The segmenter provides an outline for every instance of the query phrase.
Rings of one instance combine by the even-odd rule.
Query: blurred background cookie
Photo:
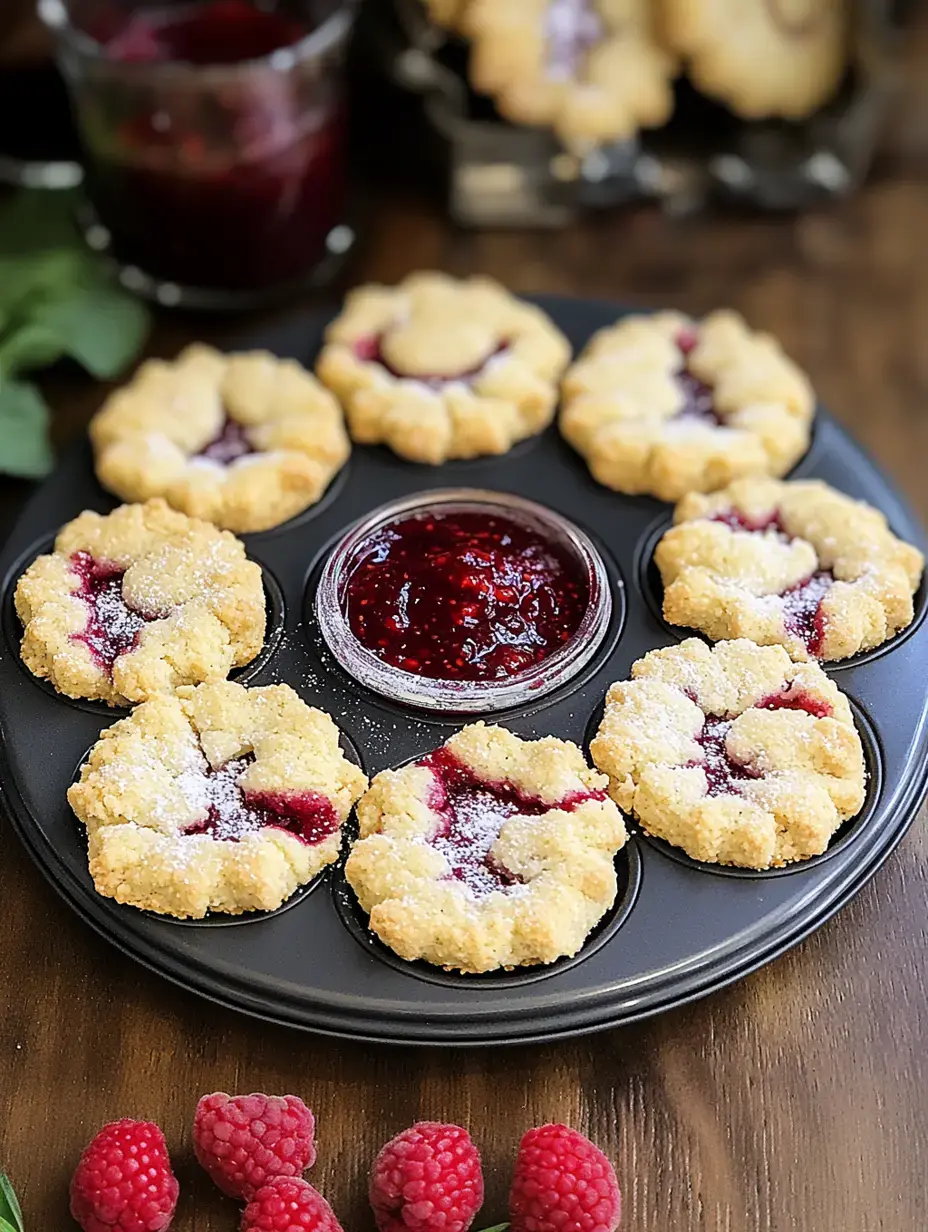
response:
[[[737,114],[749,118],[779,117],[796,120],[805,117],[833,97],[844,73],[850,50],[851,4],[846,0],[657,0],[661,9],[662,31],[668,47],[681,56],[690,77],[698,90],[729,105]]]

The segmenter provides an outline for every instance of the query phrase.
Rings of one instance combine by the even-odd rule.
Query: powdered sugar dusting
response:
[[[581,60],[601,39],[604,33],[602,20],[590,0],[553,0],[549,5],[545,20],[545,36],[548,54],[548,75],[555,80],[564,80],[576,75]]]
[[[588,799],[605,799],[604,791],[577,791],[553,805],[526,793],[508,781],[488,782],[482,780],[444,746],[421,760],[418,765],[427,767],[433,772],[434,782],[430,805],[442,818],[443,828],[431,843],[446,858],[451,870],[449,877],[460,882],[477,898],[502,890],[510,890],[521,884],[521,878],[500,865],[492,856],[491,850],[505,822],[513,816],[540,816],[554,810],[572,811]]]
[[[730,755],[727,748],[727,737],[734,721],[708,715],[702,730],[695,738],[703,751],[703,760],[689,764],[702,768],[706,776],[707,795],[714,796],[739,794],[741,782],[764,777],[759,770],[735,761]]]
[[[123,596],[123,578],[125,570],[117,566],[95,560],[89,553],[81,551],[74,554],[70,561],[70,569],[78,578],[79,584],[71,593],[82,600],[88,610],[87,624],[82,632],[71,635],[73,640],[85,643],[100,667],[111,677],[114,663],[118,657],[134,649],[140,632],[148,620],[157,618],[129,608]]]
[[[204,757],[200,763],[182,772],[177,783],[190,806],[202,815],[202,819],[185,829],[186,835],[205,834],[218,841],[237,842],[263,828],[283,829],[309,845],[315,845],[338,830],[339,820],[332,804],[326,797],[314,792],[254,792],[246,794],[239,784],[240,777],[255,760],[253,754],[246,754],[214,769],[209,766]]]
[[[824,633],[821,609],[821,602],[833,584],[834,578],[830,571],[818,571],[781,595],[784,626],[787,632],[800,639],[810,654],[817,654],[821,649]]]

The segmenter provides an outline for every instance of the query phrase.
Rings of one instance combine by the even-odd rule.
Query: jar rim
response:
[[[538,503],[509,493],[480,489],[458,488],[422,492],[384,504],[353,524],[332,548],[317,583],[313,609],[323,640],[337,662],[355,681],[392,701],[420,709],[469,714],[506,710],[536,701],[575,677],[593,658],[606,637],[614,608],[610,580],[602,557],[589,536],[566,517]],[[567,548],[586,574],[590,597],[580,625],[566,642],[536,664],[502,680],[461,681],[419,676],[387,663],[362,644],[350,628],[342,604],[342,588],[361,545],[377,531],[409,515],[461,508],[493,512],[509,517]]]
[[[153,77],[164,78],[193,73],[202,81],[235,79],[243,73],[263,68],[282,73],[288,72],[301,63],[320,59],[345,42],[354,23],[358,0],[342,0],[336,9],[322,22],[293,44],[279,48],[265,55],[229,64],[199,64],[181,59],[133,64],[133,70],[143,69]],[[83,59],[99,61],[115,68],[123,67],[122,62],[108,58],[104,44],[73,23],[65,0],[38,0],[37,12],[44,25]]]

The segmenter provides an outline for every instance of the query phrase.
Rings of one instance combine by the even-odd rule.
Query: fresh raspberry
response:
[[[529,1130],[521,1141],[510,1194],[511,1232],[615,1232],[621,1220],[621,1197],[614,1168],[602,1151],[580,1133],[561,1124],[550,1124]]]
[[[84,1150],[71,1182],[70,1207],[72,1216],[85,1232],[164,1232],[170,1225],[178,1199],[179,1185],[173,1173],[163,1133],[158,1126],[150,1122],[125,1119],[105,1125]]]
[[[328,1203],[311,1185],[301,1178],[277,1176],[257,1191],[244,1211],[240,1232],[344,1232]]]
[[[193,1126],[193,1141],[196,1158],[219,1188],[230,1197],[248,1199],[274,1177],[298,1177],[315,1162],[314,1117],[308,1107],[297,1096],[269,1096],[261,1094],[234,1097],[218,1092],[204,1097],[198,1103]]]
[[[373,1165],[369,1193],[378,1229],[385,1232],[466,1232],[483,1202],[484,1186],[479,1154],[467,1131],[455,1125],[421,1121],[396,1136],[382,1148]]]

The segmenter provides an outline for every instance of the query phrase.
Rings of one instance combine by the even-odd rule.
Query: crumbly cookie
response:
[[[693,637],[674,647],[652,651],[632,666],[632,680],[614,684],[607,693],[605,715],[590,750],[595,764],[610,777],[610,794],[622,809],[634,813],[646,831],[679,847],[696,860],[761,869],[780,866],[822,853],[840,824],[859,813],[865,798],[865,768],[861,744],[847,699],[815,663],[794,663],[781,646],[759,647],[747,640],[723,641],[713,648]]]
[[[276,909],[297,889],[338,858],[342,824],[368,783],[363,773],[341,754],[338,729],[327,713],[308,707],[289,686],[281,684],[251,689],[229,682],[181,688],[175,696],[157,695],[102,733],[67,798],[88,832],[90,873],[99,894],[136,907],[182,918],[203,918],[209,911],[229,914]]]
[[[123,500],[135,501],[160,496],[176,509],[234,531],[246,533],[270,529],[316,503],[349,455],[350,447],[340,410],[333,396],[294,360],[281,360],[263,351],[228,356],[203,345],[192,345],[171,363],[152,359],[141,366],[129,384],[112,394],[89,425],[99,481]]]
[[[848,61],[851,6],[844,0],[661,0],[663,33],[666,43],[687,62],[689,76],[700,91],[727,104],[737,113],[748,118],[779,117],[798,120],[814,111],[835,93]]]
[[[770,335],[752,331],[737,313],[718,310],[697,323],[675,312],[625,316],[615,325],[598,332],[564,378],[560,432],[585,458],[596,481],[626,494],[650,494],[665,500],[676,500],[689,491],[710,491],[744,475],[785,474],[808,448],[815,399],[808,380]]]
[[[783,644],[794,659],[838,660],[879,645],[909,625],[913,618],[913,597],[925,566],[921,551],[893,536],[882,513],[817,481],[784,482],[771,479],[745,479],[709,495],[693,493],[683,498],[675,512],[675,526],[662,537],[654,556],[664,584],[664,615],[671,623],[696,628],[714,640],[745,637],[760,645]]]
[[[557,382],[570,358],[569,343],[540,309],[522,302],[488,278],[459,281],[441,273],[417,273],[395,288],[373,285],[360,288],[348,296],[344,312],[330,325],[316,372],[344,403],[352,438],[362,444],[387,444],[396,454],[417,462],[439,464],[451,459],[504,454],[518,441],[541,432],[552,420],[557,400]]]
[[[401,957],[473,973],[550,962],[579,950],[589,932],[613,902],[617,891],[614,857],[626,839],[623,817],[606,794],[607,780],[588,767],[578,746],[552,737],[526,742],[503,728],[474,723],[450,738],[444,746],[414,764],[379,774],[358,806],[360,836],[347,861],[346,876],[370,920],[370,928]]]
[[[28,669],[69,697],[103,700],[116,706],[135,703],[183,685],[224,679],[232,669],[253,661],[263,644],[265,633],[265,596],[260,566],[246,558],[243,544],[228,532],[170,509],[162,499],[124,506],[106,515],[86,511],[59,531],[52,553],[38,557],[19,579],[15,594],[16,611],[24,627],[21,654]]]
[[[515,123],[551,127],[568,148],[582,148],[632,137],[641,127],[656,127],[668,121],[673,108],[672,78],[675,72],[675,58],[656,41],[654,11],[650,0],[471,0],[459,24],[471,41],[469,76],[475,89],[492,97],[502,115]]]

